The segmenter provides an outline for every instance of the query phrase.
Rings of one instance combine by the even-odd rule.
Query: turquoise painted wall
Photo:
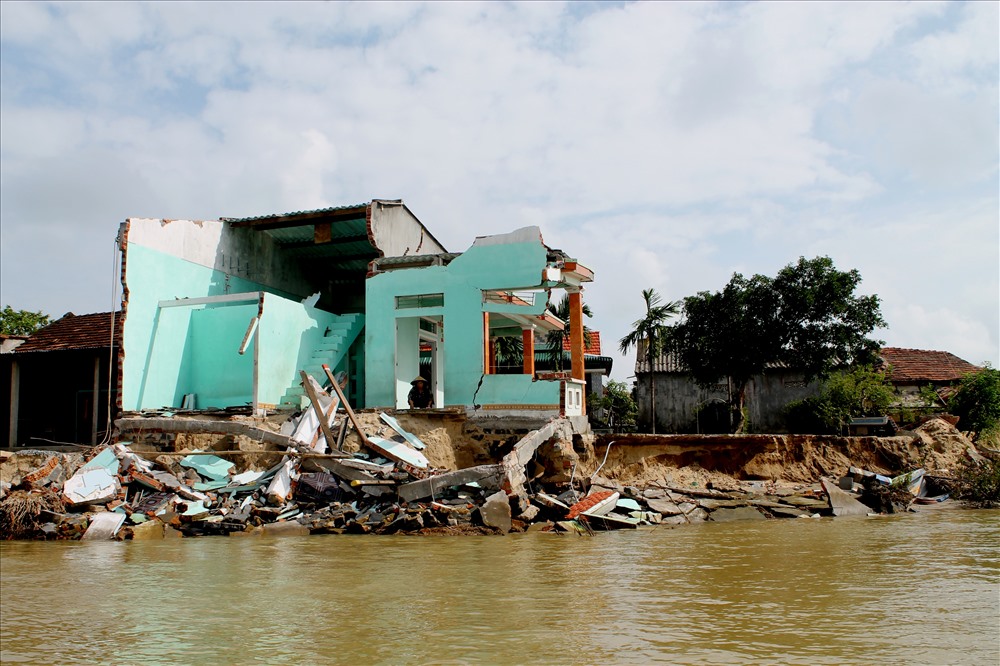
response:
[[[535,288],[541,283],[547,260],[547,251],[540,241],[474,246],[447,265],[394,271],[372,276],[366,282],[366,407],[397,405],[397,380],[395,367],[397,319],[442,314],[444,327],[444,388],[446,405],[498,404],[559,404],[559,382],[534,382],[528,376],[487,376],[477,396],[476,392],[483,375],[483,311],[517,311],[524,314],[542,314],[545,305],[543,296],[533,308],[523,308],[483,303],[482,290],[510,290]],[[443,307],[395,310],[395,296],[444,293]]]
[[[337,320],[337,316],[329,312],[270,294],[266,294],[261,321],[256,334],[260,336],[260,351],[258,369],[258,401],[267,404],[278,404],[287,389],[300,383],[299,371],[309,365],[308,358],[323,339],[327,327]],[[317,380],[322,384],[326,378],[317,376]]]
[[[160,300],[225,295],[226,274],[140,245],[128,243],[126,281],[129,291],[128,310],[122,335],[125,352],[122,398],[124,410],[180,406],[184,393],[197,393],[197,407],[239,405],[252,401],[254,340],[242,356],[237,353],[251,318],[257,314],[257,301],[206,306],[157,308]],[[264,313],[255,335],[260,336],[258,399],[264,403],[276,404],[287,388],[298,384],[298,373],[336,315],[269,292],[265,297]],[[270,290],[268,286],[231,276],[228,283],[228,294]]]
[[[174,405],[180,405],[183,393],[197,393],[197,408],[222,407],[252,403],[253,397],[253,350],[252,345],[243,356],[237,353],[251,319],[258,313],[258,303],[254,301],[232,305],[213,305],[191,311],[186,359],[189,368],[184,382],[178,384]]]
[[[129,291],[128,308],[123,333],[124,360],[122,398],[123,410],[134,410],[180,405],[179,396],[186,392],[180,388],[192,380],[192,361],[190,343],[192,307],[158,308],[158,301],[177,298],[222,295],[227,292],[224,273],[130,242],[127,249],[126,284]],[[229,280],[229,294],[264,290],[263,285],[234,277]],[[244,322],[235,346],[238,347],[246,326]]]
[[[489,375],[484,378],[483,383],[475,400],[479,405],[502,404],[553,405],[557,408],[560,402],[560,392],[561,384],[557,381],[533,381],[529,375]]]

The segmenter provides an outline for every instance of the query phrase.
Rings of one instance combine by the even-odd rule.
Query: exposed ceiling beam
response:
[[[342,243],[349,243],[365,241],[369,240],[367,234],[357,234],[357,235],[337,237],[333,237],[329,241],[318,243],[312,240],[284,242],[279,242],[279,246],[283,249],[295,249],[321,246],[334,245]]]
[[[235,228],[247,227],[257,230],[265,230],[309,225],[319,222],[328,222],[332,223],[360,220],[366,220],[367,206],[331,211],[322,211],[254,219],[240,220],[223,219]]]

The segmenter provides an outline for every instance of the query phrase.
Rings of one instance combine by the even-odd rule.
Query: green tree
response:
[[[748,278],[736,273],[720,293],[702,292],[684,300],[684,320],[670,329],[670,343],[698,384],[707,387],[718,383],[720,378],[727,379],[731,432],[742,432],[745,422],[744,407],[747,384],[770,364],[784,364],[804,372],[807,380],[828,377],[835,367],[873,362],[882,342],[867,337],[874,329],[885,325],[877,296],[854,295],[862,277],[857,270],[838,271],[829,257],[820,257],[787,265],[774,278],[758,275]]]
[[[963,430],[976,432],[979,439],[1000,434],[1000,370],[995,369],[988,363],[984,363],[984,370],[966,375],[962,380],[957,391],[949,402],[949,410],[955,415],[960,417],[959,425]]]
[[[886,372],[866,365],[856,367],[849,371],[836,373],[829,377],[819,395],[789,404],[787,411],[789,428],[798,433],[841,434],[851,419],[857,417],[882,415],[894,401],[895,395]]]
[[[607,415],[606,421],[608,426],[617,432],[635,425],[635,420],[638,409],[629,387],[623,382],[618,382],[611,380],[604,388],[603,395],[599,396],[594,395],[594,407],[605,410]]]
[[[23,310],[14,310],[10,305],[6,305],[0,313],[0,335],[29,335],[50,323],[50,317],[40,311],[34,312]]]
[[[679,313],[681,305],[679,301],[663,303],[662,298],[653,288],[642,290],[642,295],[646,308],[646,315],[633,323],[632,330],[620,340],[619,348],[622,354],[626,354],[634,346],[639,353],[644,354],[648,363],[650,406],[651,432],[655,434],[656,430],[655,401],[655,386],[653,368],[654,360],[663,353],[666,334],[666,322]]]

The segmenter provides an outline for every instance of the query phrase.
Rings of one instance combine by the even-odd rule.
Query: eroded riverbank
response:
[[[280,433],[245,442],[229,431],[254,432],[242,423],[132,419],[135,439],[81,454],[16,453],[0,466],[6,496],[0,504],[0,530],[6,538],[156,539],[177,536],[285,534],[490,534],[531,530],[588,534],[596,530],[634,529],[642,525],[670,525],[902,511],[917,495],[946,499],[956,466],[979,455],[970,442],[947,422],[935,419],[911,433],[891,438],[848,438],[769,435],[731,436],[630,436],[594,439],[584,423],[565,418],[535,426],[504,420],[456,427],[455,414],[431,414],[432,428],[415,415],[363,414],[356,443],[325,453],[300,445],[278,448]],[[871,477],[901,474],[902,492],[890,497]],[[438,465],[457,466],[459,457],[476,465],[455,470]],[[197,440],[209,450],[193,451],[188,447]]]

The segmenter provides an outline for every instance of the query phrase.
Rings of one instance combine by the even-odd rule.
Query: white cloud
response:
[[[78,4],[0,3],[3,48],[0,140],[2,299],[35,309],[102,309],[105,272],[72,251],[112,236],[124,216],[202,217],[251,215],[363,201],[373,197],[401,197],[451,250],[465,249],[475,236],[540,223],[549,242],[596,268],[598,280],[586,293],[609,351],[641,312],[640,289],[653,286],[669,299],[723,286],[733,271],[772,273],[801,255],[830,254],[841,268],[858,267],[901,324],[919,319],[915,313],[949,309],[978,341],[978,321],[997,357],[996,3],[757,3],[745,4],[647,3],[585,6],[559,3],[234,3]],[[52,267],[30,282],[16,280],[20,272],[47,260]],[[61,241],[40,245],[29,241],[40,231]],[[631,366],[618,361],[616,377],[631,375]]]

